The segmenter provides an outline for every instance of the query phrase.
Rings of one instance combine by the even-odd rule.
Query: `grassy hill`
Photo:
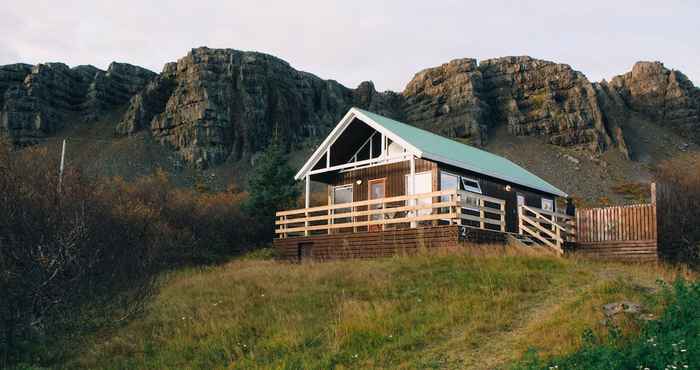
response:
[[[298,264],[280,263],[261,257],[238,259],[221,266],[177,271],[164,279],[161,292],[142,316],[119,328],[99,333],[86,340],[68,364],[70,368],[147,369],[178,368],[208,369],[215,368],[243,369],[412,368],[490,368],[508,366],[533,347],[545,356],[571,353],[580,347],[584,330],[590,328],[598,334],[606,334],[602,304],[624,300],[643,303],[646,313],[659,314],[657,278],[669,281],[681,272],[663,266],[629,265],[557,258],[528,249],[509,248],[506,256],[496,247],[473,247],[467,251],[375,260]],[[639,320],[623,315],[615,319],[625,333],[638,331]]]

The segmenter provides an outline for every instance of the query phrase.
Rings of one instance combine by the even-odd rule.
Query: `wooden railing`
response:
[[[536,241],[553,249],[560,254],[564,253],[563,246],[566,241],[575,241],[576,233],[575,217],[560,213],[553,212],[529,206],[522,205],[518,206],[519,234],[531,237]]]
[[[282,238],[344,232],[373,231],[384,230],[389,228],[414,227],[424,223],[435,224],[442,223],[464,225],[501,231],[505,231],[505,201],[499,199],[458,190],[446,190],[434,192],[362,201],[276,212],[275,233],[277,237]]]

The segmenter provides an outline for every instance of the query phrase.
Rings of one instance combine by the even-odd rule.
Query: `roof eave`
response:
[[[568,197],[568,194],[550,184],[553,189],[547,189],[539,186],[535,186],[521,183],[520,181],[509,176],[503,175],[478,168],[475,168],[460,161],[450,159],[432,153],[424,152],[424,158],[430,159],[452,165],[464,169],[480,173],[509,182],[523,186],[561,197]]]

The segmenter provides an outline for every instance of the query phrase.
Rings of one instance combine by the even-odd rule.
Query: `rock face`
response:
[[[405,99],[405,119],[409,122],[423,128],[428,129],[449,137],[467,138],[480,145],[486,141],[489,124],[488,118],[489,108],[481,96],[484,90],[482,79],[482,74],[478,67],[477,61],[473,59],[458,59],[434,68],[427,69],[417,73],[408,84],[403,92]]]
[[[644,114],[653,119],[660,124],[671,128],[694,141],[700,144],[700,89],[693,86],[692,82],[681,72],[665,68],[661,62],[637,62],[631,72],[613,78],[609,85],[616,90],[629,108]]]
[[[222,162],[228,158],[239,159],[265,148],[273,134],[288,144],[297,143],[306,138],[319,136],[333,126],[353,104],[383,112],[383,106],[391,106],[391,94],[378,94],[371,82],[363,83],[355,92],[331,80],[323,80],[311,74],[295,70],[285,61],[266,54],[225,49],[197,48],[177,62],[166,65],[162,74],[148,85],[144,91],[132,98],[129,108],[116,130],[123,135],[148,127],[155,137],[174,148],[187,160],[201,167]]]
[[[0,67],[0,135],[6,136],[18,144],[29,144],[54,133],[65,125],[67,121],[91,121],[97,119],[100,114],[126,104],[131,97],[143,88],[147,81],[155,77],[155,73],[142,68],[120,63],[112,63],[106,72],[91,66],[81,66],[72,68],[60,63],[49,63],[34,66],[17,64]]]
[[[638,62],[631,71],[608,82],[592,83],[581,73],[567,65],[521,56],[485,60],[479,63],[474,59],[460,59],[418,72],[401,93],[378,92],[371,81],[363,82],[355,90],[295,69],[281,59],[261,53],[201,47],[176,62],[166,64],[160,75],[126,63],[112,63],[106,72],[91,66],[69,67],[58,62],[38,65],[14,64],[0,67],[0,135],[8,136],[17,144],[34,143],[72,122],[93,121],[108,113],[120,112],[121,117],[115,127],[116,135],[129,135],[144,131],[175,150],[186,160],[201,167],[252,157],[266,146],[275,135],[291,149],[314,142],[327,133],[352,105],[366,109],[451,137],[479,145],[486,144],[491,129],[504,124],[511,134],[521,136],[543,136],[550,144],[581,147],[596,153],[613,147],[629,157],[624,135],[625,128],[634,123],[631,115],[636,111],[700,144],[700,91],[681,72],[668,70],[661,63]]]
[[[539,60],[524,56],[525,57],[509,57],[485,60],[480,65],[484,78],[485,96],[494,110],[492,118],[497,121],[506,122],[510,133],[517,135],[545,135],[550,143],[564,146],[585,145],[594,151],[604,150],[612,142],[605,129],[602,115],[593,86],[582,73],[575,71],[568,65]]]
[[[584,75],[568,66],[523,56],[484,60],[479,64],[473,59],[458,59],[438,67],[425,70],[417,74],[404,90],[406,120],[412,123],[452,137],[469,138],[473,143],[482,144],[487,140],[489,129],[499,124],[506,124],[509,132],[515,135],[544,135],[550,143],[565,146],[585,146],[594,151],[603,151],[613,143],[624,149],[624,140],[621,135],[609,135],[595,88]]]

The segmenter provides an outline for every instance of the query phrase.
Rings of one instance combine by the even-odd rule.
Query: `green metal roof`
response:
[[[362,109],[353,108],[358,111],[415,147],[422,152],[422,157],[445,163],[538,190],[559,196],[566,197],[566,193],[509,160],[500,156],[455,141],[430,132]]]

